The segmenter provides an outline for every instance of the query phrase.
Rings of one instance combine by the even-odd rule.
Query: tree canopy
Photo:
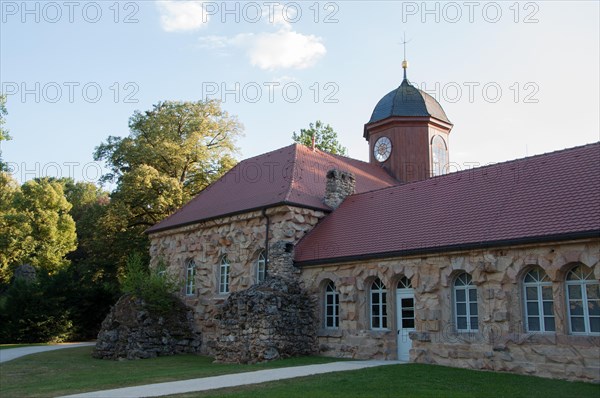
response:
[[[5,117],[7,114],[6,105],[5,107],[6,101],[6,96],[0,94],[0,142],[11,139],[10,135],[8,134],[8,130],[4,127],[5,121]],[[5,165],[2,161],[1,154],[1,148],[0,151],[0,171],[5,169]]]
[[[133,245],[140,252],[147,252],[147,238],[143,235],[143,231],[171,214],[203,189],[235,165],[234,156],[236,152],[235,141],[242,131],[242,126],[237,119],[221,109],[220,102],[213,100],[192,102],[177,102],[167,101],[158,103],[150,110],[144,112],[136,111],[129,121],[130,135],[124,138],[111,136],[95,149],[94,160],[105,162],[109,172],[102,177],[102,181],[116,183],[107,212],[101,221],[102,226],[115,238],[114,244],[116,249],[125,241],[129,243],[129,250],[123,250],[122,263]]]
[[[132,253],[138,253],[139,265],[147,266],[149,242],[144,230],[166,217],[223,174],[234,165],[235,141],[243,129],[237,119],[221,109],[219,101],[177,102],[166,101],[157,104],[146,112],[136,111],[129,120],[129,135],[123,138],[111,136],[95,149],[94,160],[105,162],[109,172],[101,180],[114,184],[115,188],[110,194],[91,182],[76,182],[71,179],[39,178],[20,184],[0,166],[0,343],[94,338],[104,317],[126,286],[120,286],[119,281],[125,273],[125,264]],[[25,263],[31,264],[37,271],[35,281],[26,281],[13,277],[15,268]],[[10,138],[4,126],[5,100],[3,96],[0,100],[0,142]],[[164,281],[154,274],[144,288],[151,295],[158,292]]]
[[[301,129],[299,134],[293,131],[292,139],[296,142],[312,148],[313,136],[315,140],[315,147],[321,150],[334,154],[343,155],[347,155],[347,149],[340,144],[338,140],[337,134],[329,124],[323,124],[319,119],[314,123],[310,123],[308,129]]]
[[[5,116],[7,115],[6,104],[6,96],[2,95],[0,95],[0,141],[6,140],[10,139],[10,137],[7,129],[3,127],[5,123]]]
[[[24,263],[29,263],[37,269],[50,274],[56,272],[68,264],[65,255],[76,248],[75,222],[69,213],[71,205],[65,197],[62,183],[56,180],[44,178],[27,181],[20,188],[8,174],[0,172],[0,226],[3,232],[0,238],[0,280],[6,281],[10,278],[15,267]]]

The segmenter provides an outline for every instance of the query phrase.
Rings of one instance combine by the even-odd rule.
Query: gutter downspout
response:
[[[264,208],[263,207],[262,212],[263,217],[265,217],[266,221],[266,225],[265,246],[265,279],[268,274],[269,262],[270,262],[269,257],[269,235],[270,223],[270,219],[266,212],[268,208]]]

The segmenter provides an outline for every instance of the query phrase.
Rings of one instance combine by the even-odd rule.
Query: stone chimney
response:
[[[335,210],[345,199],[348,196],[355,192],[355,178],[353,173],[339,170],[337,169],[332,169],[327,172],[326,192],[325,193],[324,203]]]
[[[295,279],[299,273],[299,269],[295,268],[293,263],[294,253],[294,246],[292,243],[284,241],[277,241],[270,246],[269,251],[269,256],[270,258],[267,271],[267,276],[269,277],[285,279]]]

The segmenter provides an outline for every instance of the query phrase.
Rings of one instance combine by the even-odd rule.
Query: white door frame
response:
[[[415,304],[414,295],[414,289],[410,288],[396,289],[396,312],[397,334],[397,350],[398,360],[405,361],[409,361],[409,353],[412,346],[412,342],[409,337],[409,332],[414,331],[415,330],[414,323],[414,308]],[[402,300],[405,299],[412,299],[412,307],[405,305],[405,309],[411,308],[412,312],[412,323],[413,327],[408,327],[403,327],[403,319],[406,326],[406,322],[410,324],[410,319],[403,318],[402,313]],[[405,304],[411,304],[407,303],[405,300]]]

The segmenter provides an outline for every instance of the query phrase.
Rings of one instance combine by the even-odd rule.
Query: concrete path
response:
[[[174,394],[178,394],[261,383],[325,373],[354,370],[379,366],[399,364],[404,363],[397,361],[347,361],[324,364],[312,365],[273,369],[202,378],[145,385],[70,395],[61,398],[125,398],[156,397]]]
[[[17,348],[4,349],[0,350],[0,363],[8,362],[8,361],[27,355],[43,352],[50,351],[67,348],[75,347],[88,346],[92,346],[96,344],[93,342],[85,342],[81,343],[66,343],[54,345],[42,346],[16,347]]]

